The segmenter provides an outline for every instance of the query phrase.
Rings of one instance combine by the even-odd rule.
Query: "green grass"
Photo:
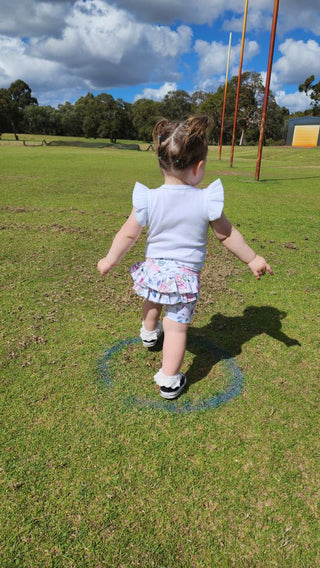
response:
[[[130,210],[132,186],[137,179],[153,187],[161,182],[153,153],[73,148],[0,146],[2,323],[1,366],[1,528],[0,567],[33,567],[260,568],[313,568],[320,566],[319,541],[319,397],[317,346],[319,323],[319,277],[317,257],[319,242],[319,149],[264,148],[260,183],[254,181],[256,148],[236,148],[234,167],[229,169],[229,148],[224,148],[220,163],[217,148],[210,149],[205,183],[220,175],[226,191],[226,213],[248,240],[273,266],[275,275],[256,282],[246,267],[224,252],[218,242],[210,239],[207,262],[203,273],[201,298],[190,332],[190,341],[184,366],[189,378],[189,390],[175,403],[162,401],[152,380],[162,353],[146,353],[138,343],[123,348],[109,361],[113,387],[108,387],[96,368],[105,351],[123,340],[139,335],[141,299],[132,294],[128,267],[143,256],[143,238],[105,281],[99,277],[95,267]],[[194,405],[226,389],[229,381],[223,361],[205,346],[205,340],[229,352],[244,375],[244,388],[237,397],[216,409],[191,412],[173,412],[165,409],[183,410],[187,402]],[[161,404],[161,409],[127,403],[130,396]]]

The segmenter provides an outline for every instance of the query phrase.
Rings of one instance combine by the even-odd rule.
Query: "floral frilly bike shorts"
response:
[[[134,282],[133,288],[137,294],[147,299],[152,302],[163,304],[166,316],[170,319],[179,323],[190,323],[199,296],[200,288],[200,272],[196,270],[186,267],[177,261],[164,259],[152,259],[148,258],[143,262],[139,262],[135,264],[129,269]]]

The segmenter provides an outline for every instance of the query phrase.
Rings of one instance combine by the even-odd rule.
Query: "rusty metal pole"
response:
[[[230,58],[231,46],[232,33],[230,31],[229,38],[229,43],[227,60],[226,77],[224,93],[223,107],[222,118],[221,128],[220,139],[219,156],[219,160],[221,160],[222,146],[223,138],[224,124],[225,116],[226,100],[228,83],[229,69]]]
[[[273,20],[272,23],[271,35],[269,53],[268,67],[267,72],[263,107],[262,111],[260,131],[257,162],[256,165],[255,180],[259,182],[260,176],[260,171],[262,155],[263,144],[265,127],[267,112],[269,94],[273,57],[275,40],[278,16],[279,0],[274,0]]]
[[[248,9],[248,0],[246,0],[245,4],[245,8],[243,20],[243,25],[241,45],[240,59],[239,66],[237,86],[235,108],[234,115],[234,119],[232,139],[230,161],[230,167],[234,166],[233,165],[233,161],[235,140],[235,135],[236,131],[238,110],[240,89],[241,83],[241,78],[243,58],[246,30],[247,17]]]

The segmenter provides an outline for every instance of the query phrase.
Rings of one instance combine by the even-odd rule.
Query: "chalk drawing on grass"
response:
[[[163,410],[170,412],[184,413],[189,412],[211,410],[217,408],[233,399],[240,394],[243,388],[244,377],[241,371],[237,365],[235,359],[225,351],[208,341],[201,338],[192,337],[192,342],[216,354],[218,359],[218,364],[223,365],[228,382],[227,386],[219,393],[208,397],[195,403],[190,402],[190,400],[183,401],[181,397],[176,401],[172,401],[152,400],[139,398],[132,395],[124,399],[124,402],[127,407],[133,406]],[[108,387],[113,387],[113,379],[110,367],[110,363],[113,358],[128,346],[133,344],[137,344],[141,342],[140,338],[136,337],[117,342],[114,346],[106,350],[101,358],[98,362],[98,373]]]

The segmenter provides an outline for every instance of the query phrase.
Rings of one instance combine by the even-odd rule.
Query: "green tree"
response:
[[[93,95],[91,100],[88,100],[85,108],[85,112],[82,124],[82,128],[85,138],[98,138],[98,130],[102,120],[102,114],[101,103],[99,103]]]
[[[58,105],[58,125],[60,135],[71,136],[83,136],[82,119],[82,115],[79,113],[77,108],[68,101],[64,104]]]
[[[190,96],[186,91],[182,90],[175,91],[171,91],[166,94],[161,104],[161,114],[169,120],[183,120],[187,118],[191,115],[192,111],[192,100]]]
[[[276,103],[275,99],[269,100],[266,123],[265,130],[265,138],[267,144],[284,143],[286,136],[286,130],[287,120],[289,116],[289,110],[285,107],[281,107]]]
[[[263,101],[264,88],[260,73],[246,72],[241,75],[241,85],[239,97],[236,137],[239,141],[239,145],[245,145],[247,141],[251,143],[257,142],[259,138],[259,127],[261,116],[261,112]],[[234,101],[236,96],[236,88],[238,77],[234,77],[231,81],[232,86],[234,90]]]
[[[260,73],[246,72],[241,75],[241,86],[239,96],[237,120],[236,131],[235,135],[236,143],[242,145],[247,143],[254,144],[258,143],[262,108],[264,96],[264,87]],[[198,112],[207,114],[212,117],[215,125],[212,133],[213,141],[217,144],[220,139],[220,135],[224,93],[225,86],[221,84],[215,93],[210,93],[199,105]],[[271,138],[278,141],[282,138],[282,134],[285,117],[288,112],[287,109],[282,110],[277,104],[271,91],[270,93],[267,120],[268,130],[266,129],[267,137]],[[238,77],[234,75],[229,82],[227,92],[223,142],[230,145],[232,139],[233,125]]]
[[[23,130],[27,133],[49,135],[57,135],[60,131],[60,126],[59,115],[58,111],[54,108],[50,106],[42,106],[28,105],[24,110],[24,126]]]
[[[126,131],[127,113],[124,101],[121,99],[114,100],[111,94],[102,93],[96,97],[96,101],[100,104],[101,121],[98,130],[98,135],[103,138],[108,137],[112,143],[116,143],[117,138],[125,137]]]
[[[205,99],[199,104],[198,109],[198,114],[205,114],[212,118],[213,124],[213,129],[212,129],[210,142],[215,144],[219,144],[220,134],[222,113],[223,97],[223,89],[220,89],[219,92],[213,93],[208,93]]]
[[[11,127],[8,110],[10,105],[10,97],[7,89],[0,89],[0,137],[3,132],[5,132],[10,131]]]
[[[32,105],[38,105],[37,99],[31,95],[31,89],[23,80],[19,79],[10,85],[9,89],[2,89],[1,104],[2,109],[1,111],[1,115],[5,114],[8,125],[10,125],[10,129],[14,134],[16,139],[18,139],[17,130],[18,132],[19,127],[23,125],[24,113],[24,109]]]
[[[312,113],[315,116],[320,113],[320,81],[314,83],[315,79],[314,75],[309,76],[304,82],[298,86],[299,92],[304,92],[309,95],[311,99]]]
[[[205,103],[209,97],[210,93],[203,91],[194,91],[196,92],[192,93],[190,98],[191,100],[191,113],[194,114],[198,114],[199,109],[199,105]]]
[[[137,132],[133,124],[133,105],[132,103],[124,102],[124,105],[126,113],[125,135],[124,138],[126,138],[132,140],[136,140],[137,138]]]
[[[8,90],[11,98],[17,108],[21,110],[30,105],[38,105],[37,99],[31,95],[31,90],[29,86],[23,80],[19,79],[10,85]]]
[[[149,99],[138,99],[132,106],[132,122],[134,127],[137,134],[138,139],[148,141],[152,141],[152,132],[155,125],[158,120],[161,116],[161,112],[160,103]]]
[[[88,113],[88,109],[93,102],[95,98],[92,93],[88,92],[86,95],[81,97],[74,103],[73,108],[74,118],[77,125],[77,129],[81,132],[81,136],[85,135],[83,127],[84,120]]]
[[[108,137],[113,143],[119,138],[129,137],[128,134],[133,132],[131,117],[129,111],[129,105],[121,99],[114,100],[111,94],[105,93],[101,93],[95,97],[89,92],[85,97],[81,97],[75,104],[74,109],[77,115],[77,119],[81,122],[83,132],[86,137],[91,137],[95,138],[99,137],[104,138]]]

